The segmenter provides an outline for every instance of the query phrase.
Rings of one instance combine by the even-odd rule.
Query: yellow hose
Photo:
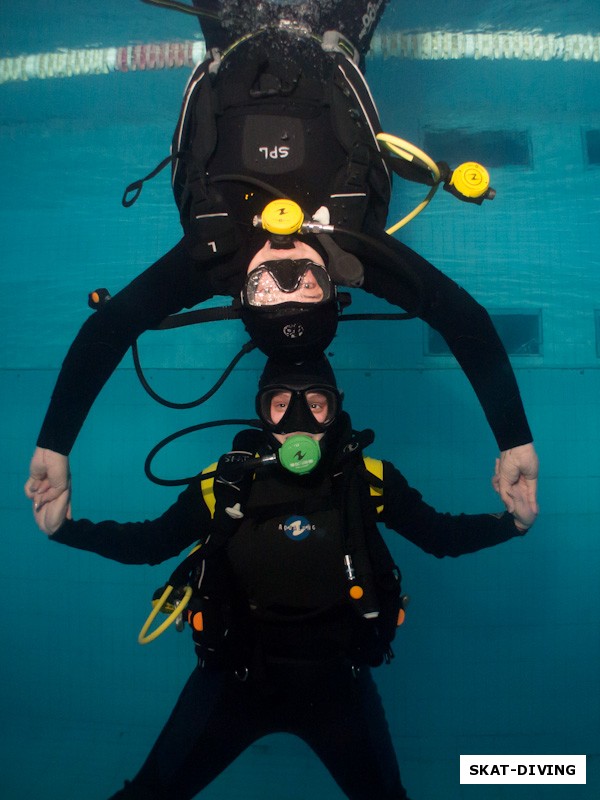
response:
[[[193,591],[191,586],[186,586],[182,600],[178,603],[165,621],[149,634],[147,632],[157,616],[161,611],[170,595],[173,590],[173,586],[167,585],[159,600],[157,601],[142,628],[138,636],[138,643],[143,645],[155,640],[159,636],[169,627],[186,608],[192,595]]]
[[[413,144],[394,135],[381,132],[375,137],[381,142],[386,145],[391,152],[408,161],[412,161],[416,157],[425,163],[432,174],[435,181],[439,182],[441,177],[437,164],[432,160],[430,156]]]
[[[424,200],[420,203],[408,214],[386,230],[387,234],[391,235],[404,226],[418,215],[429,203],[435,194],[440,184],[441,178],[440,172],[438,166],[426,153],[411,143],[394,135],[381,132],[375,137],[390,150],[395,155],[407,161],[411,162],[416,158],[422,161],[430,171],[433,177],[434,183]]]
[[[427,206],[437,191],[440,183],[435,183],[431,188],[425,199],[413,209],[413,211],[408,214],[385,231],[390,236],[413,219]]]

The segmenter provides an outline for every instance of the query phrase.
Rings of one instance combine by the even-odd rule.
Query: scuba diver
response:
[[[240,298],[238,311],[252,339],[268,356],[303,358],[324,351],[335,334],[341,305],[337,286],[359,287],[423,320],[442,335],[474,389],[500,450],[500,492],[510,509],[516,492],[523,492],[535,512],[538,462],[514,372],[488,313],[466,291],[385,230],[393,170],[410,179],[430,183],[431,173],[416,162],[388,158],[377,137],[382,128],[361,67],[387,0],[285,3],[194,0],[194,8],[171,0],[145,0],[157,5],[198,12],[209,55],[188,81],[170,155],[172,183],[184,233],[180,242],[86,319],[64,359],[37,441],[24,491],[36,507],[59,500],[70,488],[69,455],[94,400],[138,336],[182,311],[218,295]],[[280,232],[265,229],[262,218],[266,204],[274,200],[294,202],[301,209],[303,221]],[[128,205],[140,192],[144,180],[135,183]],[[316,294],[305,287],[318,283]]]
[[[190,623],[199,661],[140,772],[111,800],[185,800],[194,797],[254,742],[269,733],[286,732],[301,737],[318,756],[346,796],[354,800],[407,800],[382,704],[370,669],[391,661],[395,630],[403,618],[406,596],[401,594],[400,575],[377,524],[381,523],[437,558],[474,552],[523,535],[536,519],[526,502],[518,503],[513,513],[452,515],[434,510],[391,463],[366,456],[362,449],[373,441],[373,431],[354,432],[328,359],[322,357],[292,366],[270,359],[262,373],[255,401],[260,427],[237,433],[232,450],[193,479],[170,508],[155,520],[125,523],[71,519],[67,503],[42,505],[35,514],[41,527],[55,541],[128,564],[159,564],[201,540],[154,597],[168,598],[174,588],[182,599],[173,612]],[[152,641],[144,625],[139,642]]]

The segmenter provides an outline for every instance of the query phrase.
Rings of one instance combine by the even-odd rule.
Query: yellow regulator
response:
[[[483,166],[475,162],[465,162],[457,167],[453,172],[449,184],[461,195],[465,197],[475,199],[485,197],[490,188],[490,179],[489,174]]]
[[[260,221],[262,228],[274,234],[283,236],[292,235],[300,231],[304,222],[304,215],[302,210],[298,204],[291,200],[287,199],[279,199],[270,202],[263,210]]]

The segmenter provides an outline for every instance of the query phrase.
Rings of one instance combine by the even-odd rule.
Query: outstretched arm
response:
[[[374,236],[391,251],[393,258],[386,260],[375,250],[363,255],[365,270],[364,289],[408,311],[416,309],[419,316],[442,335],[475,391],[500,450],[499,492],[510,511],[513,503],[512,493],[517,493],[528,504],[530,513],[537,514],[536,491],[537,487],[538,461],[514,372],[507,354],[488,313],[472,296],[428,262],[405,245],[381,232],[370,230],[369,234]],[[416,285],[422,287],[419,294],[415,289]]]
[[[527,504],[516,502],[512,513],[489,514],[451,514],[438,511],[424,501],[420,493],[409,485],[404,477],[388,462],[384,461],[384,472],[383,509],[381,519],[387,527],[396,531],[425,551],[439,558],[446,556],[454,557],[473,552],[496,545],[523,534],[535,521],[536,515],[531,512]]]
[[[364,290],[408,311],[413,311],[442,336],[474,389],[501,451],[533,442],[513,369],[507,354],[488,313],[469,293],[418,254],[399,241],[381,231],[371,229],[367,233],[377,239],[386,249],[382,251],[373,249],[357,253],[362,259],[365,267]]]
[[[196,266],[181,242],[177,246],[107,302],[105,306],[88,317],[72,344],[61,368],[30,465],[30,475],[25,485],[25,494],[37,505],[36,520],[46,533],[51,533],[54,522],[68,506],[67,493],[71,490],[68,456],[86,417],[96,398],[130,346],[143,331],[158,324],[168,315],[202,301],[212,294],[204,274]]]
[[[156,564],[177,555],[186,547],[200,539],[207,531],[210,524],[210,511],[202,498],[199,478],[193,481],[179,496],[175,503],[157,519],[125,523],[109,520],[94,523],[85,519],[73,520],[69,510],[63,500],[60,507],[56,501],[35,512],[36,522],[43,531],[50,534],[50,540],[100,555],[127,564]]]
[[[68,456],[88,413],[104,385],[136,338],[148,329],[157,325],[168,315],[201,302],[212,295],[206,275],[189,256],[182,241],[177,246],[105,303],[103,307],[90,315],[78,333],[63,362],[37,443],[39,447]]]

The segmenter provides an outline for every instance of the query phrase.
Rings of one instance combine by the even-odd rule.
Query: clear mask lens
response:
[[[287,259],[267,262],[255,268],[247,276],[243,294],[244,304],[254,307],[268,307],[284,303],[295,302],[301,304],[317,304],[330,300],[333,294],[332,282],[325,268],[306,259]]]

